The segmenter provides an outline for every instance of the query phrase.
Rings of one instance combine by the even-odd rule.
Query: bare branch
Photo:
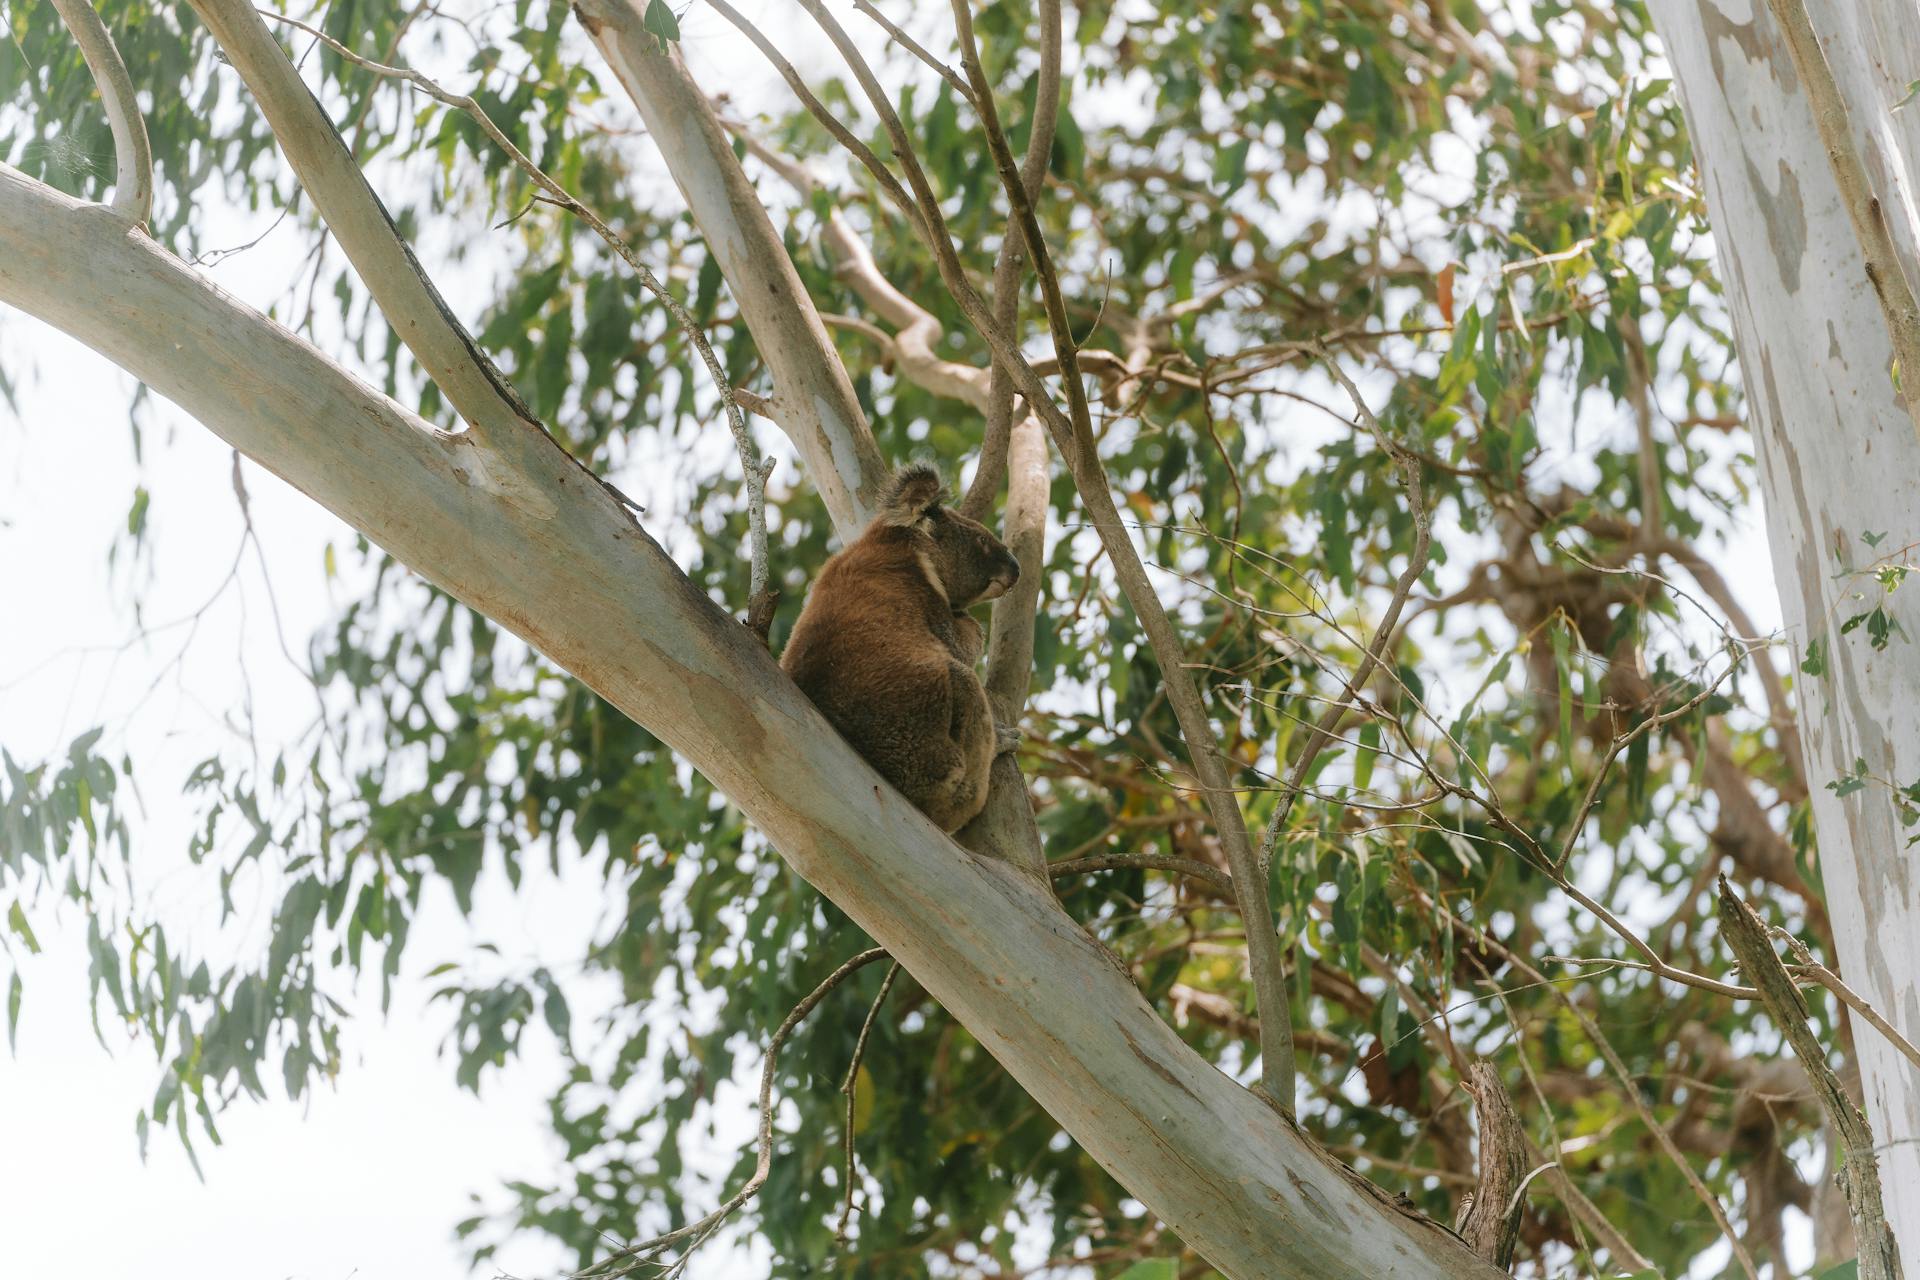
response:
[[[75,39],[100,94],[114,142],[117,163],[111,209],[131,223],[144,227],[150,218],[153,195],[152,155],[132,78],[107,28],[89,0],[53,0],[53,6]]]
[[[987,408],[989,375],[986,369],[947,360],[937,355],[934,349],[945,331],[933,315],[907,297],[882,275],[866,243],[852,230],[838,207],[830,211],[825,231],[826,244],[837,265],[837,272],[869,306],[898,328],[891,339],[900,375],[934,394],[959,399],[983,411]]]
[[[1866,1021],[1916,1067],[1920,1069],[1920,1049],[1832,970],[1817,962],[1805,944],[1786,930],[1776,928],[1771,931],[1784,941],[1795,958],[1797,968],[1809,979],[1834,994],[1840,1001]]]
[[[891,20],[868,0],[854,0],[854,9],[869,18],[886,31],[891,39],[923,62],[958,92],[962,99],[970,104],[973,100],[972,92],[966,81],[952,68],[940,60]]]

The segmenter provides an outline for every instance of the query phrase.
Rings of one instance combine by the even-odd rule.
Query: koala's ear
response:
[[[945,494],[944,485],[937,471],[930,465],[914,464],[903,468],[896,473],[878,518],[885,523],[902,527],[912,526],[938,507]]]

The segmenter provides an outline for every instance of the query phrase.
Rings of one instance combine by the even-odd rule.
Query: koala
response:
[[[781,666],[856,750],[894,786],[945,831],[956,832],[984,808],[991,762],[1009,743],[994,723],[986,692],[974,669],[985,648],[984,630],[966,609],[1004,594],[1019,578],[1018,560],[984,526],[942,506],[944,487],[935,469],[915,464],[896,473],[880,511],[859,538],[827,561],[813,585],[781,657]]]

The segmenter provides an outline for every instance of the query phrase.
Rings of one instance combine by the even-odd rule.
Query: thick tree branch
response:
[[[1511,1267],[1522,1214],[1522,1195],[1530,1173],[1525,1129],[1495,1068],[1488,1062],[1475,1062],[1462,1085],[1472,1097],[1479,1131],[1478,1169],[1475,1189],[1467,1198],[1456,1228],[1476,1254],[1506,1271]]]

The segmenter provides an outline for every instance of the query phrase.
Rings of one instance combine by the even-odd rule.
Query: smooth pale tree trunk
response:
[[[105,208],[83,204],[0,165],[0,300],[61,328],[131,372],[253,459],[307,493],[418,572],[522,637],[672,746],[725,792],[795,868],[891,952],[1083,1147],[1182,1238],[1234,1280],[1489,1280],[1500,1275],[1444,1230],[1411,1214],[1323,1153],[1273,1109],[1207,1063],[1177,1038],[1108,956],[1033,880],[1003,863],[969,855],[898,796],[835,734],[753,636],[687,579],[610,493],[536,426],[504,414],[457,435],[438,431],[330,361],[306,341],[222,293]],[[425,324],[438,312],[428,299],[413,314]]]
[[[1797,662],[1823,652],[1825,674],[1797,673],[1796,692],[1824,885],[1844,978],[1910,1039],[1920,1034],[1920,846],[1910,847],[1890,786],[1920,783],[1920,578],[1889,595],[1865,572],[1877,562],[1920,564],[1920,434],[1887,375],[1891,341],[1799,76],[1762,0],[1652,0],[1652,13],[1668,49],[1702,174],[1746,386],[1765,499],[1769,536],[1788,634]],[[1848,0],[1808,6],[1847,107],[1854,138],[1909,280],[1917,280],[1912,176],[1920,147],[1920,105],[1892,110],[1920,69],[1920,7],[1911,0]],[[1874,1031],[1856,1019],[1854,1037],[1892,1225],[1907,1275],[1920,1275],[1920,1075]],[[1840,634],[1842,623],[1878,603],[1900,627],[1885,649],[1874,650],[1864,627]],[[1877,779],[1842,796],[1828,787],[1859,766]]]

